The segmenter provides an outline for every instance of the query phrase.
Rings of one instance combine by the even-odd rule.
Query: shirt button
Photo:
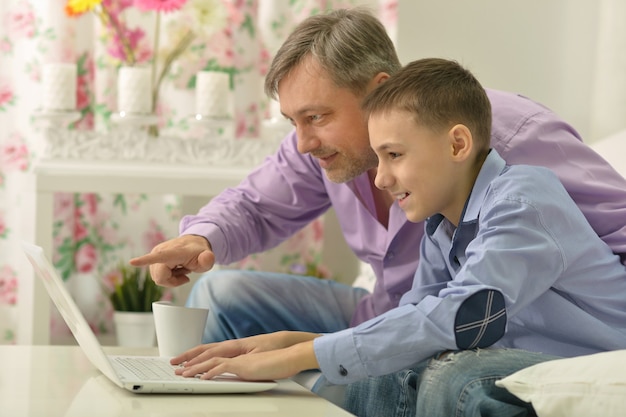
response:
[[[339,365],[339,374],[344,377],[348,375],[348,371],[342,366],[344,365]]]

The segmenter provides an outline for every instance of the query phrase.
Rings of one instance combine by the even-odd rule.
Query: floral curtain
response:
[[[70,125],[69,129],[106,131],[111,128],[111,117],[116,110],[116,73],[130,47],[137,62],[149,65],[155,59],[161,69],[169,56],[177,55],[160,85],[156,109],[159,131],[175,135],[194,135],[194,125],[189,122],[193,110],[195,75],[200,69],[229,73],[234,94],[234,127],[232,140],[259,137],[263,120],[271,116],[270,106],[262,91],[262,80],[273,54],[294,25],[307,16],[329,9],[365,4],[379,12],[391,35],[395,34],[396,0],[213,0],[178,0],[170,2],[176,10],[158,12],[149,9],[151,0],[74,0],[74,6],[96,2],[107,8],[109,21],[94,10],[67,16],[65,0],[5,0],[0,3],[0,197],[0,343],[14,343],[16,339],[16,310],[21,270],[25,267],[19,243],[33,223],[33,210],[28,205],[33,169],[46,144],[42,127],[35,115],[41,104],[41,70],[44,63],[57,62],[75,63],[77,67],[77,103],[80,119]],[[57,193],[54,205],[54,263],[95,331],[104,334],[111,330],[111,308],[102,290],[102,280],[130,257],[149,251],[155,244],[177,235],[181,204],[177,196],[71,194]],[[320,262],[323,227],[319,219],[276,250],[279,256],[252,256],[239,263],[239,267],[333,276]],[[201,8],[214,7],[210,30],[198,33],[177,51],[192,19],[206,18]],[[62,339],[68,332],[53,310],[52,337]],[[117,23],[121,31],[111,30],[112,22]]]

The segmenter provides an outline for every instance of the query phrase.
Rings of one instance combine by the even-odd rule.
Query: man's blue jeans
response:
[[[293,330],[320,333],[329,333],[347,329],[358,302],[369,291],[328,280],[284,274],[255,271],[229,270],[215,270],[204,274],[194,286],[186,303],[188,307],[209,308],[209,313],[202,343],[215,342],[284,330]]]
[[[495,381],[531,365],[558,358],[553,356],[513,349],[483,349],[465,351],[451,352],[420,363],[412,368],[384,376],[371,378],[346,386],[344,409],[360,417],[523,417],[536,415],[531,405],[521,401],[504,389],[495,386]]]

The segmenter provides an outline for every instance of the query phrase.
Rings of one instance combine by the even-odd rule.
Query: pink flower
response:
[[[6,26],[10,37],[11,35],[14,39],[22,37],[31,38],[35,35],[35,29],[36,17],[33,11],[32,6],[28,1],[21,1],[13,11],[9,12],[5,18]]]
[[[158,244],[168,239],[167,238],[155,220],[151,220],[149,228],[144,234],[144,242],[146,251],[150,251]]]
[[[113,227],[107,226],[104,224],[100,224],[96,226],[96,233],[101,241],[102,243],[112,245],[119,243],[119,239],[117,236],[117,230]]]
[[[17,294],[18,282],[17,277],[14,271],[8,266],[5,266],[0,269],[0,303],[5,304],[11,305],[15,305],[17,301]]]
[[[183,7],[187,0],[135,0],[135,6],[144,11],[169,12],[179,10]]]
[[[211,59],[215,59],[218,66],[226,67],[234,65],[235,53],[233,47],[233,34],[231,28],[225,28],[225,29],[214,34],[206,45],[204,58],[208,60]]]
[[[78,241],[85,238],[88,234],[87,229],[84,224],[80,221],[76,220],[74,224],[73,235],[75,241]]]
[[[111,14],[118,14],[125,10],[125,9],[129,8],[133,6],[134,0],[103,0],[101,4],[105,8],[111,12]]]
[[[7,83],[3,82],[0,86],[0,109],[5,106],[5,104],[13,103],[12,102],[14,97],[13,92],[11,88]]]
[[[116,285],[122,283],[123,279],[122,272],[118,269],[109,272],[104,275],[103,279],[103,283],[106,289],[107,289],[111,292],[113,292]]]
[[[0,148],[0,165],[4,168],[6,172],[12,169],[20,171],[24,171],[28,168],[29,162],[29,153],[28,148],[19,135],[14,134],[10,137],[8,142]]]
[[[86,193],[81,195],[84,202],[84,206],[83,207],[88,215],[92,217],[96,215],[97,213],[99,199],[97,193]]]
[[[137,47],[135,51],[135,56],[136,62],[141,63],[142,63],[146,62],[150,60],[153,54],[152,48],[148,45],[147,46],[147,42],[141,42]]]
[[[73,194],[69,193],[56,193],[54,200],[54,208],[53,212],[55,218],[64,218],[71,214],[69,212],[73,207]]]
[[[77,107],[79,110],[84,112],[90,110],[90,107],[92,99],[92,84],[94,83],[95,73],[95,67],[93,58],[90,53],[86,52],[79,56],[77,60],[78,64],[77,91]]]
[[[81,109],[85,108],[89,106],[91,102],[89,80],[84,76],[79,76],[77,86],[77,108]]]
[[[0,52],[7,54],[13,51],[13,46],[9,39],[5,37],[5,38],[0,39]]]
[[[233,25],[238,26],[242,24],[245,20],[246,16],[242,9],[247,6],[240,1],[236,2],[225,2],[225,6],[227,7],[228,12],[229,20]]]
[[[92,112],[88,112],[81,117],[81,119],[74,123],[74,126],[76,130],[92,130],[95,124],[94,119],[94,115]]]
[[[3,213],[1,211],[0,214],[0,238],[6,237],[7,230],[5,222]]]
[[[141,28],[129,29],[120,23],[120,28],[123,38],[127,40],[130,47],[133,51],[137,50],[141,40],[145,37],[145,33]],[[126,60],[126,54],[124,50],[124,46],[122,40],[119,36],[115,35],[108,46],[107,51],[111,56],[122,61]],[[138,63],[146,60],[145,55],[141,61],[136,55],[135,58]]]
[[[240,115],[236,115],[235,120],[236,118],[236,123],[235,134],[236,138],[244,137],[246,135],[247,131],[246,118]]]
[[[261,49],[259,60],[260,58],[259,66],[259,70],[261,75],[266,75],[269,69],[269,65],[271,60],[271,56],[269,50],[265,47]]]
[[[91,272],[94,268],[96,264],[97,260],[97,252],[95,247],[91,244],[87,243],[79,247],[75,254],[75,259],[76,270],[81,273],[86,273]]]

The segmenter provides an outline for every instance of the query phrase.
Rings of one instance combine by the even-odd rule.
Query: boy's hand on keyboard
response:
[[[245,353],[234,357],[215,357],[190,365],[186,364],[174,372],[179,375],[187,377],[195,377],[199,374],[201,379],[211,379],[225,373],[236,374],[240,379],[251,380],[271,380],[287,378],[307,369],[315,369],[319,367],[315,355],[313,347],[313,340],[309,340],[288,347],[270,351]]]
[[[210,378],[225,372],[233,373],[242,378],[255,380],[266,379],[276,379],[294,375],[302,370],[316,368],[317,364],[313,350],[312,340],[320,335],[303,332],[290,332],[285,331],[210,344],[200,345],[172,359],[171,364],[183,366],[176,370],[176,374],[192,377],[198,374],[203,374],[202,378]],[[287,360],[286,354],[289,354],[291,359]],[[308,342],[310,349],[306,348]]]
[[[273,333],[209,344],[199,345],[170,360],[173,365],[185,364],[185,366],[193,366],[194,364],[202,362],[214,357],[219,357],[230,358],[249,353],[257,353],[271,351],[280,349],[295,345],[304,341],[311,340],[319,336],[318,334],[303,332],[282,331]]]

